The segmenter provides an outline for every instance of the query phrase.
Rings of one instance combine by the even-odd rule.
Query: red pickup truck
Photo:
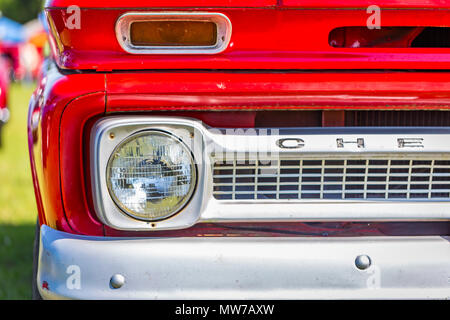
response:
[[[114,299],[273,299],[450,298],[450,1],[418,0],[405,1],[331,0],[174,0],[130,1],[106,0],[48,0],[44,8],[50,28],[51,57],[44,64],[42,76],[30,103],[28,122],[29,151],[38,210],[35,249],[33,288],[34,298]]]

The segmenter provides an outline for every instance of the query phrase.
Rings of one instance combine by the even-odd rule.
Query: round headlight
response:
[[[165,219],[173,215],[183,208],[190,199],[194,190],[196,182],[196,168],[192,154],[185,144],[174,136],[164,132],[154,130],[144,131],[133,135],[121,142],[114,150],[108,162],[107,171],[108,190],[114,201],[125,213],[135,218],[150,221]]]

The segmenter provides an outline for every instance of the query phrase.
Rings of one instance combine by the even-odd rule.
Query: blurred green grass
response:
[[[0,299],[31,299],[32,258],[34,231],[36,220],[36,207],[30,169],[27,141],[27,119],[28,105],[34,86],[14,83],[10,88],[8,104],[11,112],[11,119],[3,128],[2,138],[3,144],[0,150]]]

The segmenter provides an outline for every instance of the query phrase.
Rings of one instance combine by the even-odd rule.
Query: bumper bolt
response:
[[[119,274],[116,274],[111,277],[110,282],[111,287],[115,289],[121,288],[125,283],[125,278],[123,275]]]
[[[356,257],[355,262],[356,267],[361,270],[365,270],[370,267],[371,263],[371,260],[369,256],[365,255],[360,255]]]

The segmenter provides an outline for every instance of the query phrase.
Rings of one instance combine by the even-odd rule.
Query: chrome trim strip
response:
[[[450,245],[447,239],[438,236],[426,237],[290,238],[228,238],[116,238],[83,236],[64,233],[43,225],[41,231],[37,284],[41,295],[45,299],[268,299],[450,299]],[[110,278],[116,274],[122,275],[126,281],[121,288],[115,289],[110,285]],[[361,255],[370,257],[370,265],[366,268],[356,265],[356,258]]]
[[[232,26],[228,17],[222,13],[202,12],[130,12],[124,14],[117,20],[115,28],[117,40],[122,48],[127,52],[133,54],[178,54],[182,55],[187,54],[217,54],[222,52],[227,48],[231,38],[232,30]],[[130,27],[133,22],[140,21],[156,21],[166,21],[170,20],[174,21],[178,20],[203,21],[209,21],[215,23],[217,27],[217,41],[215,45],[211,46],[136,46],[131,43],[130,31]]]

